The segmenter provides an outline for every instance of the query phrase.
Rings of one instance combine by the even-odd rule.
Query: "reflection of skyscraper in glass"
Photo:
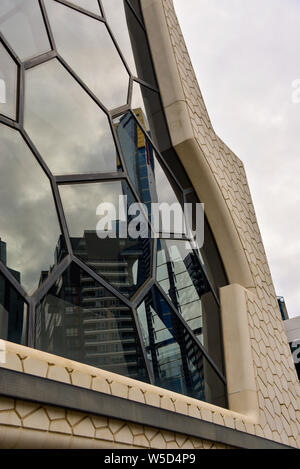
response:
[[[35,330],[37,348],[118,373],[125,374],[134,378],[140,379],[139,369],[141,356],[137,343],[137,334],[133,323],[130,309],[84,271],[75,267],[67,270],[52,289],[52,293],[45,298],[37,314]],[[132,297],[135,287],[145,281],[145,277],[149,275],[145,263],[141,262],[144,258],[143,247],[139,244],[139,240],[105,239],[98,239],[96,231],[85,231],[82,238],[71,238],[74,254],[85,261],[87,265],[119,291],[126,297]],[[56,252],[57,259],[61,257],[59,246]]]
[[[18,342],[22,334],[23,324],[23,318],[24,302],[18,293],[12,288],[4,277],[0,275],[0,338],[14,342]],[[8,269],[19,283],[21,279],[21,273],[7,267],[7,250],[6,243],[0,239],[0,260]]]
[[[122,148],[126,166],[130,178],[134,185],[137,192],[140,196],[141,200],[147,207],[149,214],[151,213],[150,203],[158,199],[153,193],[155,186],[153,179],[153,173],[154,163],[152,146],[148,145],[145,137],[142,131],[130,112],[121,117],[116,127],[120,143]],[[142,109],[138,108],[133,111],[135,115],[141,124],[144,125],[145,119]]]

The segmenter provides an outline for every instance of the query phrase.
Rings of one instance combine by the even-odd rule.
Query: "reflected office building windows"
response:
[[[226,274],[207,219],[204,224],[205,240],[203,247],[195,245],[197,195],[171,143],[155,74],[139,0],[71,0],[67,2],[52,0],[0,0],[0,252],[0,338],[35,348],[225,407],[227,403],[220,314],[219,288],[227,284]],[[152,204],[175,206],[169,217],[158,215]],[[186,224],[183,216],[184,202],[193,204],[192,219]],[[104,222],[109,207],[115,207],[108,221]]]

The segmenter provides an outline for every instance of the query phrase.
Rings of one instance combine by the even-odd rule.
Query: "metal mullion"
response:
[[[157,273],[157,262],[158,244],[159,238],[155,238],[154,241],[152,265],[152,278],[154,279],[154,283],[156,281]]]
[[[70,74],[76,81],[86,92],[90,97],[102,110],[106,115],[110,115],[108,110],[101,102],[97,97],[87,86],[75,72],[62,57],[60,54],[57,54],[57,58],[59,61],[63,66]]]
[[[120,58],[123,63],[130,78],[132,77],[132,72],[129,67],[125,58],[122,52],[116,39],[115,38],[113,33],[107,20],[105,20],[106,27],[114,45],[116,48]]]
[[[73,250],[71,242],[68,228],[62,203],[58,187],[53,177],[52,176],[50,180],[51,182],[51,187],[54,201],[60,226],[61,232],[64,238],[64,239],[68,253],[71,255],[73,254]]]
[[[130,300],[129,300],[117,290],[102,277],[100,276],[83,261],[74,255],[72,255],[72,261],[79,267],[83,270],[91,277],[97,282],[109,291],[112,295],[116,297],[129,308],[132,308],[132,304]]]
[[[18,89],[17,102],[17,119],[19,124],[23,129],[24,123],[24,116],[25,96],[25,72],[24,67],[25,66],[21,65],[19,70],[18,79],[18,84],[17,91]]]
[[[0,114],[0,123],[1,123],[10,127],[14,129],[19,130],[21,129],[21,127],[19,123],[7,117],[2,114]]]
[[[47,33],[51,48],[54,50],[56,50],[56,46],[54,37],[50,24],[47,12],[45,5],[44,0],[38,0],[39,2],[40,7],[44,22]]]
[[[33,301],[35,305],[38,305],[44,297],[48,294],[50,290],[57,280],[68,268],[71,264],[72,260],[71,255],[67,255],[60,263],[56,265],[54,269],[43,283],[34,294],[32,297]]]
[[[94,19],[102,22],[104,21],[102,17],[102,16],[96,14],[90,11],[83,8],[78,5],[72,3],[67,0],[55,0],[56,2],[61,4],[72,9],[81,13]]]
[[[131,109],[132,100],[133,90],[133,79],[131,76],[130,78],[128,91],[127,102]]]
[[[27,335],[27,343],[28,347],[35,348],[35,329],[36,325],[35,316],[35,303],[33,298],[31,296],[28,306],[28,314]]]
[[[152,91],[157,93],[158,95],[158,97],[160,97],[160,93],[158,88],[157,88],[145,81],[138,77],[134,76],[133,79],[133,81],[147,88]]]
[[[150,290],[151,290],[155,283],[155,279],[151,277],[151,279],[147,280],[149,281],[145,283],[140,291],[133,297],[132,302],[133,307],[136,308],[143,302],[145,298],[148,294]]]
[[[26,303],[28,303],[30,298],[29,296],[22,286],[16,279],[9,270],[8,267],[5,266],[1,260],[0,263],[0,272],[9,282],[12,286],[23,299]]]
[[[111,173],[100,173],[80,174],[64,175],[58,176],[54,176],[55,182],[59,185],[79,184],[81,183],[104,182],[114,180],[120,180],[128,178],[125,172],[115,172]]]
[[[105,21],[105,18],[103,6],[101,0],[97,0],[99,7],[101,15],[101,16]]]
[[[136,19],[140,25],[141,27],[144,31],[146,34],[146,30],[145,26],[137,14],[135,10],[132,6],[130,2],[126,0],[126,3],[134,15]],[[147,34],[146,35],[147,37]]]
[[[24,140],[29,147],[31,151],[34,155],[37,161],[50,180],[51,180],[52,176],[52,174],[46,163],[45,163],[38,150],[27,133],[23,127],[21,129],[21,134]]]
[[[112,119],[113,119],[117,118],[130,111],[130,104],[126,104],[126,105],[121,106],[113,109],[109,111],[109,114]],[[128,90],[128,94],[129,96],[129,92]],[[130,88],[130,85],[129,86]],[[128,89],[129,91],[129,88]],[[128,100],[128,97],[127,98]]]
[[[185,201],[187,204],[186,197],[186,196],[191,194],[195,194],[196,197],[195,191],[191,185],[191,187],[184,190],[183,193]]]
[[[176,309],[171,301],[159,284],[157,281],[155,285],[159,292],[172,310],[192,339],[196,345],[200,350],[202,354],[213,368],[216,373],[226,386],[226,379],[222,372],[220,371],[218,367],[214,362],[205,348],[198,339],[193,332],[180,313]]]
[[[23,63],[23,66],[25,70],[28,70],[38,65],[40,65],[44,63],[49,61],[57,56],[57,54],[55,50],[52,50],[47,52],[28,60]]]
[[[155,381],[151,366],[150,365],[147,356],[146,348],[145,347],[141,328],[138,317],[137,312],[135,308],[132,308],[133,322],[134,322],[138,338],[138,340],[142,353],[142,355],[147,374],[149,379],[149,383],[153,385],[155,384]]]
[[[15,52],[1,32],[0,33],[0,41],[11,57],[17,65],[21,65],[22,61],[21,60]]]

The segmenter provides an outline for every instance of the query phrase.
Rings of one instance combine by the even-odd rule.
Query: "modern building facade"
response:
[[[192,67],[171,0],[2,0],[0,4],[0,77],[3,82],[0,110],[0,329],[2,350],[0,367],[0,446],[13,448],[159,448],[168,449],[300,447],[300,388],[257,223],[242,161],[215,135]],[[205,203],[204,244],[197,247],[187,226],[167,225],[165,219],[154,225],[153,203],[180,204]],[[119,208],[112,222],[116,237],[105,238],[98,229],[100,203],[113,204]],[[136,239],[123,235],[135,217],[129,209],[134,202],[140,211],[139,229],[147,230],[147,236]],[[165,232],[171,229],[171,237],[166,239]]]

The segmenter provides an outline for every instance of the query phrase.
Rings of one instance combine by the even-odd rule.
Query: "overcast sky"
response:
[[[285,297],[290,317],[300,315],[300,161],[299,154],[300,132],[300,104],[293,103],[292,97],[294,90],[291,83],[300,78],[300,0],[173,0],[206,104],[216,132],[244,162],[277,294]]]

